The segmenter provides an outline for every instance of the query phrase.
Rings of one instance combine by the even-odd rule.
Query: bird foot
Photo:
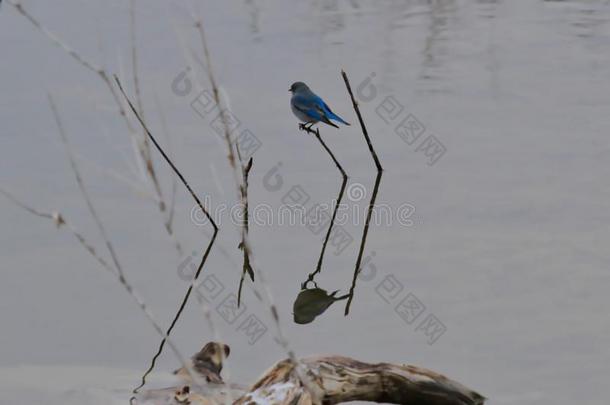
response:
[[[314,133],[316,132],[312,129],[312,125],[313,127],[314,123],[299,123],[299,130],[308,132],[309,133]]]

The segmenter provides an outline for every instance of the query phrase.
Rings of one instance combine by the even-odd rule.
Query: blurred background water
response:
[[[364,214],[376,174],[339,72],[346,69],[354,88],[369,79],[360,108],[385,171],[377,200],[396,211],[402,205],[414,206],[407,223],[372,224],[365,251],[367,276],[359,281],[349,317],[343,317],[343,302],[335,303],[310,325],[292,323],[292,305],[307,274],[314,270],[323,237],[300,225],[252,225],[251,238],[256,266],[265,270],[287,337],[297,354],[337,353],[368,361],[390,361],[417,364],[439,371],[483,393],[492,404],[606,404],[605,384],[610,371],[609,265],[609,142],[610,5],[608,1],[338,0],[298,1],[250,0],[199,2],[216,74],[240,123],[260,140],[250,178],[250,205],[267,204],[276,211],[294,185],[307,193],[310,202],[329,203],[337,196],[341,178],[315,138],[298,131],[289,107],[289,85],[303,80],[353,126],[339,130],[323,127],[320,132],[350,175],[350,188],[365,194],[346,196],[350,216],[342,227],[354,240],[339,254],[331,247],[318,281],[322,289],[347,291],[351,281]],[[175,227],[184,252],[179,256],[164,230],[160,214],[134,162],[131,141],[104,84],[54,46],[6,3],[0,9],[0,123],[0,186],[39,209],[60,211],[105,252],[75,183],[46,99],[48,91],[55,97],[84,176],[127,273],[157,319],[167,325],[188,283],[178,276],[178,269],[193,252],[198,256],[209,240],[209,226],[191,221],[192,200],[180,187],[177,196]],[[0,323],[0,402],[8,404],[97,403],[124,401],[160,340],[125,291],[65,232],[0,198]],[[213,207],[236,202],[224,145],[214,132],[209,117],[202,118],[190,107],[199,89],[180,96],[171,85],[186,68],[188,48],[203,54],[186,4],[153,0],[136,2],[136,25],[145,117],[156,134],[162,133],[159,104],[170,128],[173,156],[194,187]],[[25,5],[42,23],[93,62],[119,74],[132,94],[128,1],[27,0]],[[233,347],[227,370],[232,381],[248,383],[286,353],[274,342],[274,327],[264,306],[245,288],[245,312],[231,324],[211,309],[221,339]],[[212,306],[237,289],[240,272],[239,231],[224,213],[218,242],[204,271],[215,276],[225,289]],[[187,356],[214,338],[196,301],[192,300],[173,336]],[[415,297],[426,308],[411,324],[400,317],[396,308],[405,297]],[[399,122],[410,116],[426,130],[416,141],[407,142],[394,131]],[[239,326],[248,314],[256,316],[268,329],[255,343]],[[420,324],[431,315],[444,326],[432,345]],[[160,359],[157,378],[164,379],[178,364],[169,350]],[[420,144],[428,138],[440,143],[444,152],[433,164]],[[171,189],[171,173],[154,152],[165,194]],[[139,185],[138,192],[113,175],[118,173]]]

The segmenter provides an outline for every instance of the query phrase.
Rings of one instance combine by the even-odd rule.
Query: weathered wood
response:
[[[148,391],[139,398],[139,403],[159,405],[177,405],[181,404],[202,405],[217,405],[231,403],[238,405],[264,404],[269,405],[331,405],[349,401],[364,401],[390,403],[404,405],[481,405],[486,401],[484,397],[459,383],[433,371],[410,365],[399,365],[388,363],[367,363],[341,356],[308,357],[300,362],[309,380],[305,386],[298,377],[293,363],[288,359],[280,361],[270,368],[254,385],[245,390],[240,387],[213,383],[199,389],[188,385],[162,390]]]
[[[274,404],[317,404],[330,405],[355,400],[410,405],[479,405],[484,403],[484,397],[460,384],[442,375],[423,368],[407,365],[398,365],[387,363],[370,364],[342,356],[329,356],[308,358],[301,361],[308,370],[308,375],[314,387],[314,392],[304,387],[293,372],[294,366],[290,361],[285,360],[278,363],[271,369],[242,397],[236,401],[235,405],[255,403]]]

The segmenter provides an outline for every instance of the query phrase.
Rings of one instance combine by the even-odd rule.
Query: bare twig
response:
[[[167,232],[174,241],[174,245],[179,255],[182,256],[182,247],[174,232],[173,225],[175,210],[176,197],[177,185],[176,176],[171,176],[171,193],[169,201],[168,214],[164,222]],[[172,156],[173,154],[171,137],[164,114],[159,101],[155,96],[155,100],[157,105],[157,109],[161,124],[162,132],[166,138],[168,154]]]
[[[342,200],[347,183],[348,177],[345,171],[334,155],[333,153],[323,140],[320,135],[318,127],[315,131],[309,127],[300,124],[300,129],[316,136],[316,137],[322,146],[329,155],[342,175],[342,183],[338,195],[329,226],[323,242],[321,251],[315,271],[309,274],[308,279],[302,284],[305,289],[308,283],[314,281],[316,275],[321,272],[325,252],[334,224],[338,210]]]
[[[377,169],[377,174],[373,191],[369,204],[366,218],[358,254],[354,271],[353,279],[345,309],[345,315],[349,315],[349,310],[352,302],[356,285],[358,274],[360,273],[362,260],[371,218],[381,179],[383,170],[373,146],[357,103],[353,95],[347,74],[342,69],[341,73],[352,102],[354,109],[356,113],[364,136]]]
[[[19,200],[7,191],[0,189],[0,193],[4,195],[8,199],[16,205],[21,208],[27,211],[36,216],[49,219],[55,220],[58,227],[62,225],[64,222],[60,214],[58,213],[48,213],[37,210]]]
[[[371,141],[358,106],[358,104],[353,95],[351,87],[346,72],[342,70],[341,73],[352,102],[354,109],[356,113],[364,136],[371,154],[375,163],[378,172],[384,171],[378,158]]]
[[[8,3],[16,9],[18,13],[26,19],[55,45],[64,51],[79,64],[88,70],[96,74],[106,86],[118,108],[118,112],[123,118],[129,133],[136,141],[139,157],[136,155],[136,159],[140,159],[144,162],[146,172],[152,183],[155,192],[157,196],[158,207],[161,212],[165,213],[165,204],[160,184],[158,180],[150,154],[145,136],[142,143],[138,142],[136,138],[136,132],[128,118],[122,102],[113,85],[106,69],[91,62],[66,44],[57,36],[40,23],[35,17],[26,10],[20,2],[13,0],[7,0]],[[133,39],[135,42],[135,31],[133,31]],[[133,6],[131,15],[135,14]],[[136,57],[134,50],[133,56]],[[134,66],[134,75],[136,68]]]
[[[194,283],[197,281],[210,252],[218,233],[219,228],[212,217],[192,189],[182,174],[163,150],[144,122],[125,92],[118,78],[115,75],[115,80],[121,93],[125,99],[133,113],[146,133],[165,160],[179,178],[198,206],[204,213],[212,225],[213,229],[213,235],[203,254],[201,261],[195,273],[193,281],[188,288],[178,309],[169,327],[166,332],[167,337],[171,334],[185,307],[192,292]],[[141,383],[138,387],[134,388],[133,392],[137,393],[139,389],[146,384],[146,378],[154,368],[156,361],[161,354],[167,340],[164,336],[156,353],[152,358],[150,366],[143,375]]]
[[[239,246],[243,253],[243,258],[242,275],[240,279],[238,290],[238,305],[241,305],[241,294],[245,272],[249,275],[252,281],[254,281],[254,272],[251,262],[251,249],[248,238],[248,228],[247,174],[251,167],[252,159],[247,165],[243,160],[238,144],[235,142],[235,152],[233,143],[231,140],[231,133],[228,121],[227,114],[228,109],[222,107],[220,96],[220,90],[214,76],[211,59],[201,16],[197,18],[194,13],[191,13],[195,26],[199,33],[204,53],[206,65],[206,69],[212,90],[214,100],[220,111],[220,115],[223,126],[225,139],[228,152],[228,159],[237,190],[237,195],[242,205],[245,209],[244,213],[245,217],[241,232],[242,237]],[[241,180],[237,174],[236,155],[240,165]]]
[[[265,277],[263,270],[259,268],[257,271],[260,284],[264,289],[267,302],[272,318],[276,328],[276,342],[288,353],[289,357],[295,364],[295,370],[303,384],[310,386],[309,378],[307,377],[302,365],[298,361],[294,352],[289,346],[288,341],[284,335],[281,326],[277,309],[274,303],[273,298]],[[235,180],[237,186],[238,198],[241,198],[240,187],[240,180],[236,170],[235,159],[235,155],[233,151],[229,128],[225,113],[221,115],[225,131],[225,137],[229,151],[229,160]],[[202,20],[191,13],[193,19],[202,39],[207,61],[207,66],[208,75],[211,71],[211,62],[209,56],[209,52],[206,51],[207,45],[203,28]],[[213,92],[216,104],[222,110],[219,94],[219,90],[213,75],[210,80],[213,87]],[[263,302],[262,297],[255,288],[254,291],[256,298]],[[244,246],[251,252],[247,238],[246,237]],[[250,258],[251,263],[253,258]],[[242,161],[242,168],[244,166]]]
[[[377,174],[372,195],[369,204],[363,232],[360,245],[356,263],[353,276],[352,284],[350,288],[349,295],[345,309],[345,315],[349,315],[349,310],[352,302],[358,276],[361,270],[361,265],[370,223],[372,213],[375,203],[380,183],[383,171],[379,171]]]
[[[36,216],[52,220],[59,229],[62,226],[66,226],[81,245],[103,268],[114,276],[116,276],[116,270],[101,257],[97,253],[95,249],[76,228],[72,226],[69,222],[67,222],[63,215],[58,212],[53,212],[51,213],[40,211],[19,200],[7,191],[0,189],[0,193],[3,195],[17,206]]]
[[[48,100],[53,113],[60,136],[68,155],[69,162],[77,183],[90,214],[94,220],[99,232],[103,239],[107,249],[110,254],[112,261],[118,273],[120,280],[124,283],[125,277],[123,269],[118,259],[115,249],[110,240],[103,224],[94,206],[91,198],[81,176],[77,165],[57,108],[51,95],[48,95]]]
[[[12,202],[19,207],[36,216],[52,220],[58,228],[64,226],[69,230],[81,245],[102,267],[102,268],[115,277],[142,311],[157,333],[164,338],[168,340],[168,344],[176,357],[186,370],[191,378],[198,379],[192,368],[186,361],[174,343],[162,329],[150,311],[145,303],[140,297],[137,292],[124,276],[123,278],[115,268],[98,255],[94,247],[87,240],[63,215],[56,211],[51,213],[40,211],[19,200],[7,191],[0,189],[0,193]]]
[[[130,33],[131,45],[132,67],[132,73],[134,84],[135,97],[138,108],[144,119],[144,112],[142,99],[141,94],[138,70],[138,57],[137,53],[136,28],[136,15],[135,11],[136,5],[136,0],[130,0]],[[144,136],[144,142],[148,144],[148,138]]]
[[[24,8],[22,4],[13,0],[7,0],[8,4],[12,5],[15,9],[54,44],[63,50],[79,64],[99,76],[108,87],[119,108],[119,112],[121,116],[126,116],[125,112],[116,93],[113,88],[107,73],[105,69],[84,58],[81,54],[71,48],[67,45],[52,32],[45,27]],[[130,123],[127,121],[128,127],[133,131]]]
[[[56,106],[50,94],[48,98],[58,129],[58,130],[67,152],[71,167],[82,195],[86,203],[91,216],[92,216],[110,254],[117,273],[118,280],[150,320],[155,328],[166,341],[169,332],[164,333],[148,311],[144,302],[136,294],[132,286],[127,280],[124,272],[114,248],[108,236],[101,220],[94,206],[91,198],[87,190],[75,160],[59,114]],[[73,232],[85,247],[95,256],[93,249],[89,244],[85,243],[84,238],[77,236],[77,232]],[[171,348],[177,355],[182,361],[182,359],[175,346]],[[174,344],[169,342],[170,346]]]
[[[144,120],[144,111],[139,78],[138,65],[138,60],[136,34],[136,20],[135,16],[136,0],[130,0],[130,34],[131,44],[132,72],[136,101],[140,114]],[[166,210],[166,205],[163,196],[162,190],[159,183],[151,156],[150,147],[148,137],[144,135],[141,150],[142,158],[145,163],[147,173],[152,182],[156,193],[159,197],[159,210],[164,214]],[[169,235],[172,236],[171,229],[167,228],[166,222],[166,229]]]
[[[216,104],[220,110],[220,114],[224,129],[225,140],[227,144],[228,154],[228,159],[231,167],[234,173],[236,168],[235,161],[236,161],[233,146],[230,135],[230,130],[226,114],[226,110],[222,108],[220,100],[219,88],[216,82],[213,72],[210,55],[204,29],[202,20],[201,18],[197,19],[194,14],[192,16],[195,21],[195,26],[199,33],[206,61],[206,63],[208,78],[212,87],[213,96]],[[239,180],[236,178],[236,184],[239,184]]]
[[[84,58],[78,53],[64,43],[53,33],[40,24],[41,23],[25,10],[21,3],[11,0],[6,1],[12,6],[24,17],[53,42],[54,44],[62,49],[71,57],[84,67],[98,74],[103,70],[96,66]]]
[[[145,188],[142,183],[130,178],[126,175],[118,171],[108,167],[106,167],[92,160],[90,157],[86,156],[78,151],[74,150],[73,155],[79,163],[87,165],[102,175],[107,176],[129,187],[135,195],[141,196],[151,200],[156,203],[158,198],[151,192],[149,188]]]

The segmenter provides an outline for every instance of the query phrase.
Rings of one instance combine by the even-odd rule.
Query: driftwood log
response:
[[[210,342],[192,358],[193,369],[208,383],[204,386],[194,385],[184,371],[178,370],[176,375],[183,376],[188,384],[164,389],[147,391],[137,398],[137,404],[166,405],[217,405],[231,403],[235,405],[263,404],[268,405],[330,405],[350,401],[365,401],[406,405],[482,405],[485,400],[483,396],[455,381],[435,372],[415,366],[386,363],[371,364],[341,356],[324,356],[301,359],[299,363],[300,373],[296,369],[296,365],[288,359],[280,361],[266,371],[260,379],[249,388],[225,384],[220,376],[224,354],[228,354],[228,345]],[[215,377],[209,378],[211,372]]]

